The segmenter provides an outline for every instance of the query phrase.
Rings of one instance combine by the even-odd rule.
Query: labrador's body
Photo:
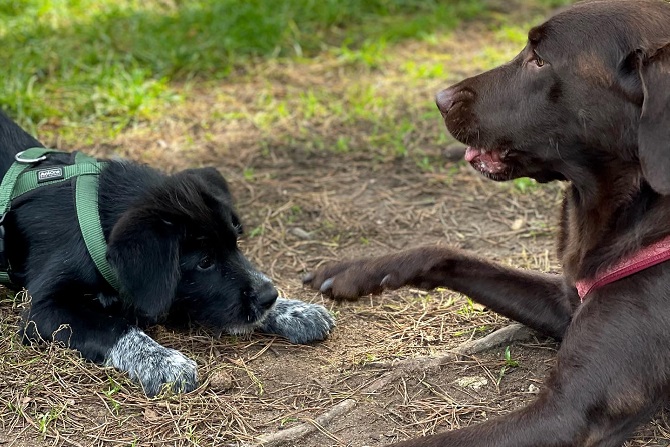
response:
[[[508,64],[466,80],[439,93],[436,101],[451,134],[468,146],[465,157],[483,175],[501,181],[526,176],[542,181],[563,180],[570,182],[563,204],[558,249],[563,267],[563,276],[515,270],[454,249],[435,247],[415,249],[378,258],[351,261],[323,267],[306,277],[306,282],[340,300],[408,285],[425,288],[447,287],[463,293],[494,310],[562,341],[556,365],[536,400],[527,407],[491,421],[402,443],[402,447],[617,447],[668,398],[670,387],[670,262],[661,263],[593,290],[581,301],[575,284],[593,279],[613,265],[670,234],[670,4],[661,0],[612,0],[577,4],[530,31],[528,46]]]

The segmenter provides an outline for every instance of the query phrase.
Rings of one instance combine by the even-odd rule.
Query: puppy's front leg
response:
[[[44,299],[35,293],[32,305],[24,317],[22,332],[26,341],[58,341],[68,347],[79,351],[85,359],[119,369],[128,373],[132,379],[140,383],[147,395],[154,396],[166,385],[179,392],[190,392],[198,386],[197,369],[195,362],[174,349],[163,347],[135,326],[130,325],[124,319],[103,314],[75,305],[58,304],[54,298]]]
[[[308,303],[297,300],[279,298],[258,329],[263,332],[280,335],[297,344],[304,344],[325,339],[336,324],[329,311],[321,305]]]
[[[127,372],[132,379],[139,382],[148,396],[154,396],[160,392],[164,386],[171,386],[175,392],[189,392],[198,387],[197,367],[196,363],[175,349],[167,348],[159,344],[138,328],[131,326],[126,333],[121,336],[106,356],[105,365]]]

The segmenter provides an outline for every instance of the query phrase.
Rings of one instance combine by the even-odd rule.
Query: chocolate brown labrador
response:
[[[620,446],[640,422],[650,417],[668,398],[670,389],[670,262],[663,262],[592,289],[581,301],[577,286],[591,283],[624,259],[637,260],[639,252],[670,235],[670,3],[660,0],[623,0],[581,3],[563,11],[529,31],[527,46],[509,63],[456,84],[437,94],[437,105],[452,136],[469,146],[464,156],[477,171],[497,182],[527,176],[542,182],[557,180],[569,181],[563,203],[557,247],[564,274],[558,275],[512,269],[452,248],[436,247],[417,248],[394,254],[327,265],[307,275],[304,282],[335,299],[347,300],[409,285],[425,289],[446,287],[464,294],[489,308],[562,341],[556,364],[536,400],[528,406],[491,421],[398,444],[407,447]]]

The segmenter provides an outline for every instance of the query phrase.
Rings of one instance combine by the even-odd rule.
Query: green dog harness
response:
[[[98,176],[107,162],[99,162],[94,158],[78,152],[75,155],[75,163],[70,165],[40,167],[35,165],[47,158],[48,154],[61,152],[44,148],[31,148],[16,154],[14,162],[6,173],[0,184],[0,283],[11,284],[10,273],[11,268],[5,253],[5,237],[4,220],[11,207],[11,201],[24,194],[40,187],[61,183],[75,177],[75,206],[80,229],[88,251],[101,275],[114,289],[118,290],[118,281],[106,259],[106,250],[107,246],[100,219],[98,204]]]

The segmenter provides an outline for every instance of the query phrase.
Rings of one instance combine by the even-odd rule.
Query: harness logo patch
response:
[[[37,179],[38,183],[40,183],[53,180],[62,179],[64,178],[64,173],[62,167],[51,167],[53,168],[42,169],[37,171]]]

